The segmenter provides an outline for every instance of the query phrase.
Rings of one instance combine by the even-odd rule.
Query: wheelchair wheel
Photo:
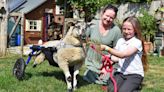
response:
[[[19,58],[19,60],[18,58],[13,68],[13,75],[19,80],[23,80],[24,76],[25,68],[25,63],[23,58]]]

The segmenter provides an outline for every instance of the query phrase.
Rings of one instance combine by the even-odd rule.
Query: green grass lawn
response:
[[[66,92],[66,84],[64,80],[64,76],[62,71],[58,68],[50,66],[47,61],[43,63],[35,68],[32,68],[33,58],[32,60],[28,65],[26,68],[25,80],[21,81],[18,81],[12,74],[12,69],[17,58],[19,58],[19,55],[10,55],[4,58],[0,58],[0,92]],[[153,57],[149,58],[149,66],[150,68],[148,72],[146,73],[145,78],[143,85],[142,92],[164,92],[164,66],[164,57]],[[96,84],[89,84],[82,79],[82,78],[84,71],[84,67],[83,67],[80,72],[80,74],[78,77],[78,88],[76,92],[104,92],[101,90],[101,86]],[[25,61],[27,58],[28,57],[24,57]]]

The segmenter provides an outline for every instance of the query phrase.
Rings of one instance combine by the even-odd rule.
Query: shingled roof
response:
[[[48,0],[9,0],[8,4],[9,12],[14,12],[12,11],[17,12],[22,12],[26,14],[27,13],[28,13],[42,4]]]

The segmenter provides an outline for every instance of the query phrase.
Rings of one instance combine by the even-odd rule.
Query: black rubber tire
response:
[[[13,68],[13,75],[19,80],[23,80],[25,73],[25,62],[23,58],[19,58],[19,60],[18,58]]]

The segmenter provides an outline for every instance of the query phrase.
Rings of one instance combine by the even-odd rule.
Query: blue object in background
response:
[[[16,46],[20,46],[21,42],[21,36],[22,35],[18,34],[16,36]]]

